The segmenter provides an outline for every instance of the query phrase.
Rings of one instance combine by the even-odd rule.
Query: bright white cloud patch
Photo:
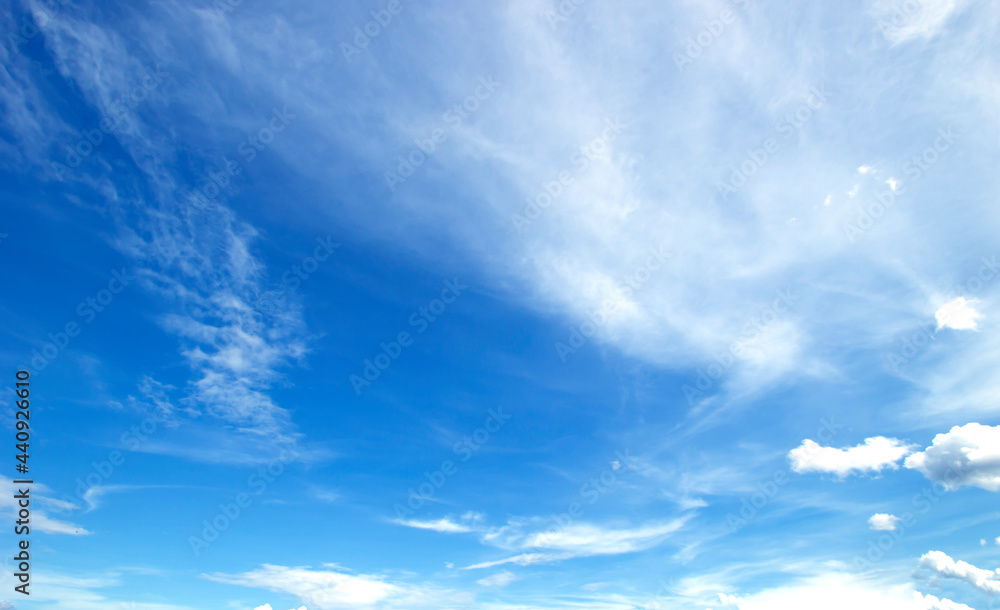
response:
[[[917,592],[910,587],[877,582],[842,573],[829,573],[807,578],[795,583],[770,589],[740,597],[719,594],[723,608],[735,608],[739,610],[801,610],[805,608],[812,610],[842,610],[846,608],[889,610],[974,610],[965,605]]]
[[[1000,569],[992,571],[980,568],[963,561],[957,561],[941,551],[931,551],[921,556],[919,567],[930,570],[937,576],[965,581],[980,591],[989,595],[1000,595]]]
[[[399,583],[388,583],[381,576],[349,574],[332,565],[324,565],[322,570],[305,567],[289,567],[265,564],[256,570],[239,574],[220,574],[203,575],[207,579],[218,582],[262,589],[296,596],[311,610],[337,610],[378,608],[455,608],[471,602],[472,597],[467,594],[430,587],[421,587]]]
[[[938,329],[945,328],[950,328],[958,330],[972,330],[976,329],[976,319],[982,316],[971,306],[976,300],[967,300],[963,297],[959,297],[954,300],[944,305],[935,312],[935,318],[938,324]]]
[[[867,472],[879,472],[885,468],[898,469],[897,462],[910,453],[913,447],[897,439],[879,436],[865,439],[862,445],[846,448],[824,447],[811,440],[805,440],[801,446],[788,453],[794,471],[800,473],[814,472],[833,473],[842,478],[851,474],[863,474]]]
[[[393,521],[393,523],[407,527],[429,530],[444,533],[467,533],[474,530],[468,525],[457,522],[446,517],[436,520],[428,520],[424,521],[418,520],[408,520],[398,519]]]
[[[877,513],[868,519],[870,529],[878,531],[896,531],[896,525],[900,520],[900,518],[890,514]]]
[[[970,423],[963,426],[955,426],[948,433],[935,435],[932,445],[925,450],[909,456],[905,462],[905,467],[920,471],[929,479],[950,489],[954,489],[963,486],[973,486],[990,491],[1000,491],[1000,426],[988,426],[977,423]]]

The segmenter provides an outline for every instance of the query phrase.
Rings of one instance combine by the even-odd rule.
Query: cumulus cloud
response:
[[[1000,426],[988,426],[977,423],[970,423],[963,426],[955,426],[947,433],[936,435],[930,447],[920,452],[910,455],[904,463],[907,468],[918,470],[931,480],[952,489],[964,486],[974,486],[989,491],[1000,491]]]
[[[878,531],[896,531],[896,525],[900,520],[900,518],[890,514],[876,513],[870,517],[868,521],[870,529]]]
[[[963,297],[959,297],[954,300],[940,307],[935,313],[935,318],[937,322],[939,330],[943,328],[950,328],[958,330],[974,330],[977,328],[976,319],[982,316],[972,306],[977,300],[968,300]]]
[[[794,471],[800,473],[816,472],[833,473],[843,478],[851,474],[863,474],[869,472],[879,472],[886,468],[898,469],[897,462],[912,452],[913,446],[904,443],[898,439],[879,436],[865,439],[862,445],[845,448],[824,447],[811,440],[804,440],[802,445],[791,451],[788,455]]]
[[[941,551],[930,551],[921,557],[919,566],[932,572],[939,577],[965,581],[980,591],[989,595],[1000,595],[1000,569],[992,571],[980,568],[963,561],[957,561]]]

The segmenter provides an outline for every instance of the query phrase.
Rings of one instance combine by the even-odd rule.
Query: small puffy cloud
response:
[[[919,567],[932,571],[936,577],[948,578],[965,581],[980,591],[988,595],[995,595],[1000,594],[1000,569],[992,571],[980,568],[963,561],[957,561],[941,551],[931,551],[921,556]]]
[[[870,529],[878,531],[896,531],[896,525],[900,520],[900,518],[890,514],[878,513],[871,516],[868,521]]]
[[[874,171],[874,167],[867,165],[863,165],[858,168],[858,172],[864,175],[870,174]]]
[[[976,319],[982,316],[971,306],[976,300],[966,300],[965,297],[959,297],[954,300],[944,305],[935,312],[935,318],[938,324],[938,329],[946,328],[950,328],[958,330],[976,330]]]
[[[964,486],[973,486],[989,491],[1000,491],[1000,426],[988,426],[977,423],[970,423],[963,426],[955,426],[948,433],[935,435],[932,445],[923,451],[910,455],[905,461],[906,468],[918,470],[930,480],[942,484],[949,489],[953,489]]]
[[[854,185],[853,188],[846,194],[851,198],[855,198],[859,191],[860,187],[860,185]]]
[[[895,193],[898,189],[899,182],[893,177],[889,177],[885,182],[890,188]]]
[[[507,571],[503,571],[478,580],[475,583],[485,587],[491,587],[502,588],[517,580],[517,576],[511,572]]]
[[[853,473],[862,474],[870,471],[879,472],[885,468],[898,469],[897,462],[912,452],[914,446],[908,445],[897,439],[879,436],[865,439],[864,443],[854,447],[844,448],[824,447],[811,440],[804,440],[802,445],[790,451],[788,455],[794,471],[799,473],[816,472],[837,474],[841,479]]]

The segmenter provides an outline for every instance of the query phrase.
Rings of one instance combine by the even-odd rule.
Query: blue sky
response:
[[[864,0],[828,5],[727,0],[670,3],[524,0],[466,6],[430,1],[260,3],[253,0],[140,3],[55,0],[6,3],[0,76],[4,363],[3,426],[14,444],[14,371],[32,373],[32,595],[15,594],[12,559],[3,564],[3,607],[142,610],[512,609],[984,609],[1000,607],[1000,390],[998,194],[1000,7],[970,0]],[[4,472],[0,511],[14,520],[13,466]],[[4,527],[5,550],[18,539]]]

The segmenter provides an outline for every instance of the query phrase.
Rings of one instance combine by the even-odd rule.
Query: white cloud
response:
[[[866,175],[873,172],[874,170],[875,169],[871,166],[867,165],[863,165],[858,168],[858,172],[862,174],[862,175]]]
[[[897,192],[899,183],[894,177],[889,177],[885,182],[890,187],[893,192]]]
[[[469,594],[430,587],[388,582],[381,576],[348,574],[332,564],[325,564],[322,569],[312,569],[308,567],[289,567],[265,564],[259,569],[239,574],[220,574],[202,575],[207,579],[217,582],[269,590],[274,592],[293,595],[297,597],[312,610],[361,610],[376,606],[380,608],[460,608],[471,603],[472,598]]]
[[[804,578],[799,581],[739,597],[733,596],[719,597],[738,610],[801,610],[806,607],[812,610],[843,610],[847,608],[890,610],[974,610],[968,606],[914,591],[912,586],[875,581],[848,574],[833,572]]]
[[[521,566],[525,566],[556,561],[571,558],[573,555],[566,554],[544,553],[526,553],[498,560],[478,563],[461,568],[465,570],[484,569],[509,564],[513,564]]]
[[[940,307],[935,313],[935,318],[938,324],[938,329],[945,328],[950,328],[958,330],[973,330],[977,328],[976,319],[980,318],[981,314],[972,307],[976,300],[966,300],[965,297],[959,297],[954,300]]]
[[[930,594],[924,595],[917,593],[915,597],[916,606],[915,610],[976,610],[964,604],[955,602],[945,598],[938,598]]]
[[[742,598],[734,595],[729,595],[718,592],[719,602],[723,607],[737,608],[738,610],[740,604],[746,601]]]
[[[457,522],[449,518],[445,517],[437,520],[408,520],[398,519],[393,521],[393,523],[407,527],[434,531],[444,533],[466,533],[474,531],[471,526]]]
[[[509,571],[503,571],[476,581],[480,586],[489,587],[501,588],[506,586],[518,579],[516,575]]]
[[[870,529],[878,531],[896,531],[896,525],[901,519],[891,514],[877,513],[870,517],[868,521]]]
[[[655,546],[672,534],[680,530],[691,517],[685,516],[670,521],[660,522],[650,522],[634,528],[612,528],[589,523],[571,523],[563,527],[552,527],[542,530],[528,531],[524,522],[512,521],[502,527],[489,530],[481,537],[484,543],[510,550],[532,551],[500,560],[478,563],[464,569],[480,569],[511,563],[523,566],[588,556],[625,554],[642,550]]]
[[[922,451],[909,456],[904,463],[907,468],[918,470],[931,480],[952,489],[964,486],[973,486],[990,491],[1000,491],[1000,426],[988,426],[977,423],[970,423],[963,426],[955,426],[947,433],[935,435],[930,447]]]
[[[879,436],[865,439],[864,444],[842,449],[821,446],[812,440],[804,440],[802,445],[788,453],[794,471],[800,473],[815,472],[834,473],[842,478],[853,473],[862,474],[870,471],[879,472],[885,468],[898,469],[897,462],[910,453],[913,447],[897,439]]]
[[[77,574],[40,570],[32,577],[31,599],[42,607],[64,608],[76,610],[104,610],[121,608],[131,610],[194,610],[189,606],[150,602],[142,602],[126,595],[120,573],[114,570],[104,570],[93,575]],[[101,591],[105,589],[110,590],[108,594],[116,597],[108,597]]]
[[[992,571],[980,568],[963,561],[957,561],[941,551],[930,551],[921,557],[919,566],[932,571],[936,576],[965,581],[980,591],[989,595],[1000,595],[1000,569]]]
[[[673,521],[647,524],[636,528],[612,529],[585,523],[576,523],[552,532],[536,532],[526,537],[522,544],[523,548],[539,548],[569,552],[583,556],[589,555],[629,553],[654,545],[664,537],[677,531],[684,525],[686,519],[678,519]]]

